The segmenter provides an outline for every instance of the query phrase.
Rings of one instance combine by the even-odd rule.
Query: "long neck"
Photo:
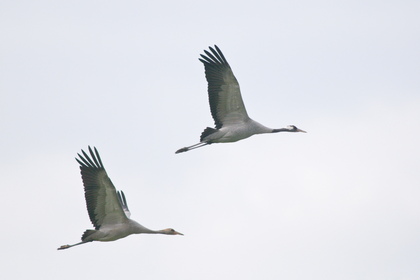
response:
[[[145,227],[135,221],[132,220],[130,221],[133,232],[134,233],[139,234],[144,233],[148,234],[152,234],[161,233],[158,231],[152,230]]]
[[[249,120],[249,124],[247,127],[247,128],[250,132],[252,136],[252,134],[257,134],[272,133],[273,131],[273,129],[267,127],[251,119]]]
[[[290,129],[286,128],[281,128],[277,129],[273,129],[271,132],[273,133],[282,132],[292,132]]]

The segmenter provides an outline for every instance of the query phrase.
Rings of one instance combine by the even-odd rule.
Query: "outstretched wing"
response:
[[[85,192],[86,205],[90,219],[95,228],[98,229],[104,225],[110,225],[120,223],[124,223],[127,219],[123,209],[118,198],[116,190],[105,170],[98,152],[94,147],[94,151],[89,147],[90,156],[82,150],[82,155],[78,154],[79,158],[75,160],[80,164],[80,168]]]
[[[223,125],[236,124],[241,122],[245,122],[249,118],[242,99],[239,85],[228,63],[220,49],[215,44],[215,48],[209,47],[211,53],[205,49],[204,51],[206,55],[202,55],[199,59],[205,66],[205,73],[208,84],[208,91],[211,113],[217,129],[221,128]]]
[[[117,191],[119,201],[122,208],[127,218],[130,218],[131,214],[124,194],[123,191]]]

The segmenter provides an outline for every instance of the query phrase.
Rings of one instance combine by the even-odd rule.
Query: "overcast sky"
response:
[[[4,1],[0,1],[0,172],[2,181],[1,226],[1,275],[9,279],[172,279],[180,280],[251,279],[323,280],[420,279],[420,51],[420,2],[416,0],[362,1],[265,1]],[[214,125],[209,110],[203,64],[198,61],[199,54],[215,43],[220,47],[238,79],[249,116],[266,126],[277,128],[292,124],[309,132],[260,135],[232,144],[216,144],[181,154],[173,153],[179,148],[197,143],[203,128]],[[77,243],[85,229],[92,228],[86,210],[79,168],[74,156],[89,145],[97,146],[107,171],[117,188],[125,191],[133,219],[152,229],[173,228],[186,236],[136,235],[110,243],[94,242],[63,251],[56,250],[60,245]]]

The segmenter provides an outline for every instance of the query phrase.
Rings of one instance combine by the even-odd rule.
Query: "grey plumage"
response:
[[[205,55],[201,54],[199,60],[204,64],[205,70],[205,74],[208,84],[208,94],[210,109],[215,124],[215,128],[208,127],[202,132],[199,143],[191,146],[182,148],[176,151],[176,153],[184,152],[207,145],[214,143],[220,143],[235,142],[249,137],[255,134],[283,132],[306,132],[292,125],[285,128],[275,129],[268,128],[253,120],[248,116],[241,94],[239,84],[229,64],[220,49],[215,44],[214,48],[209,47],[210,51],[204,50]]]
[[[106,172],[99,154],[95,147],[93,151],[90,146],[89,149],[90,156],[82,150],[82,155],[78,154],[79,158],[75,159],[80,165],[81,174],[85,192],[86,205],[90,219],[95,229],[95,230],[88,229],[83,233],[81,242],[71,245],[64,245],[58,248],[58,250],[66,249],[71,247],[93,241],[113,241],[127,236],[133,234],[145,233],[166,234],[172,235],[181,234],[170,228],[162,230],[151,230],[130,219],[130,213],[124,192],[117,192],[112,182]]]

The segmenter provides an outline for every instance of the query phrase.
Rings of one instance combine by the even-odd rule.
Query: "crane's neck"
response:
[[[144,229],[140,232],[137,233],[153,234],[169,234],[167,229],[159,230],[151,230],[146,228],[142,228]]]
[[[280,128],[278,129],[272,129],[271,133],[284,132],[293,132],[291,129],[287,128]]]
[[[133,232],[137,234],[141,234],[143,233],[150,234],[161,233],[158,231],[152,230],[147,228],[143,226],[137,222],[133,220],[130,220],[130,222]]]
[[[273,131],[273,129],[265,126],[251,119],[250,119],[247,124],[245,130],[251,134],[248,137],[254,134],[259,134],[272,133]]]

